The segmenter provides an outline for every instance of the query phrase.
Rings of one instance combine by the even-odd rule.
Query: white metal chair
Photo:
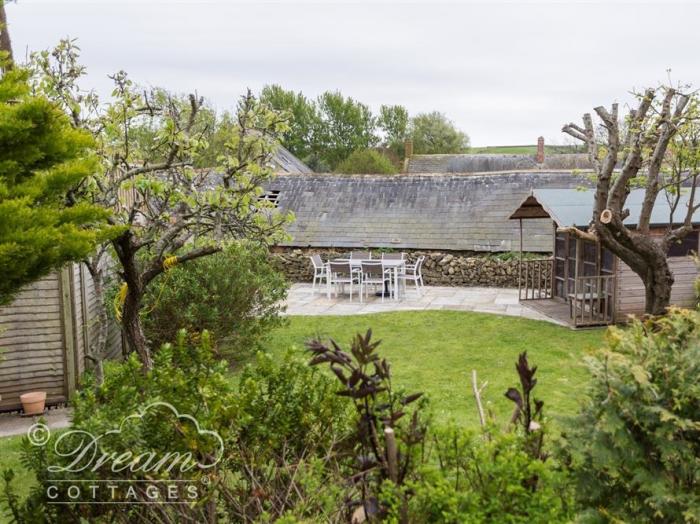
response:
[[[328,263],[327,274],[327,293],[329,300],[331,297],[331,287],[335,284],[335,296],[338,297],[338,286],[343,293],[345,284],[349,284],[350,296],[352,302],[353,284],[361,286],[361,270],[358,268],[353,268],[349,262],[334,262],[332,261]]]
[[[368,288],[370,284],[376,288],[377,285],[381,286],[382,292],[381,298],[383,303],[385,294],[385,286],[387,282],[391,283],[391,269],[384,266],[381,261],[362,261],[361,266],[360,297],[361,301],[364,293],[365,298],[367,296]]]
[[[415,264],[407,264],[405,267],[405,273],[399,276],[405,281],[413,281],[415,284],[416,291],[420,296],[422,293],[422,289],[424,286],[422,275],[422,267],[425,257],[421,255],[417,260]]]
[[[352,251],[350,254],[350,259],[367,260],[371,259],[371,251]]]
[[[381,259],[384,260],[403,260],[406,258],[406,254],[402,252],[400,253],[382,253]]]
[[[318,281],[319,287],[323,282],[323,280],[328,278],[327,269],[322,260],[319,254],[315,254],[310,257],[313,267],[314,274],[312,284],[312,293],[316,293],[316,285]]]

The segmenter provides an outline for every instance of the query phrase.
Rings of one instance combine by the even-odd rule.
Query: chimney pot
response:
[[[536,161],[539,165],[540,164],[544,163],[545,156],[544,149],[544,137],[540,136],[538,139],[537,144],[537,148]]]

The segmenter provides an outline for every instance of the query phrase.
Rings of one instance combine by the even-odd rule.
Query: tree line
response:
[[[299,91],[287,90],[276,84],[264,86],[259,99],[277,111],[282,111],[291,115],[289,130],[282,135],[282,144],[294,154],[316,171],[333,171],[354,152],[379,147],[395,159],[403,158],[405,139],[412,138],[415,154],[463,153],[469,148],[469,136],[455,126],[446,115],[437,111],[410,116],[407,109],[400,105],[381,105],[378,114],[374,114],[369,106],[337,91],[326,91],[313,100]]]

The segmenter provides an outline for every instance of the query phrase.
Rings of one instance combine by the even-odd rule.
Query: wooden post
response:
[[[523,228],[522,218],[519,218],[519,282],[518,280],[519,301],[521,298],[521,287],[522,273],[523,251],[523,231],[522,226]]]
[[[472,370],[472,384],[473,392],[475,399],[479,416],[480,424],[483,428],[485,425],[485,417],[480,395],[481,392],[486,385],[486,382],[479,388],[477,384],[477,374],[476,370]]]
[[[77,386],[76,351],[74,323],[74,306],[72,288],[72,266],[70,265],[60,270],[59,284],[60,294],[60,311],[62,330],[62,335],[64,350],[64,389],[67,399],[73,394]]]
[[[398,481],[398,466],[397,447],[394,430],[388,426],[384,431],[385,435],[388,472],[390,480],[395,483]]]
[[[84,369],[88,369],[90,363],[87,357],[90,352],[90,343],[91,345],[89,323],[90,323],[89,310],[87,300],[87,281],[85,267],[83,263],[79,263],[80,288],[81,300],[81,311],[83,347],[83,361]]]

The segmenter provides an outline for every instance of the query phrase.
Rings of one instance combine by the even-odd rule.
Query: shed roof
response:
[[[535,188],[532,192],[511,215],[511,219],[524,218],[541,218],[548,215],[559,227],[587,227],[591,220],[591,215],[594,203],[595,190],[589,189],[565,189]],[[635,227],[641,210],[645,191],[641,189],[633,189],[628,196],[625,206],[630,212],[629,216],[624,222],[626,226]],[[661,226],[668,225],[670,220],[670,206],[665,193],[661,192],[658,196],[651,216],[650,225]],[[688,198],[687,194],[681,194],[674,218],[675,223],[679,222],[679,218],[684,217],[687,208]],[[700,223],[700,212],[696,211],[693,217],[693,223]]]

